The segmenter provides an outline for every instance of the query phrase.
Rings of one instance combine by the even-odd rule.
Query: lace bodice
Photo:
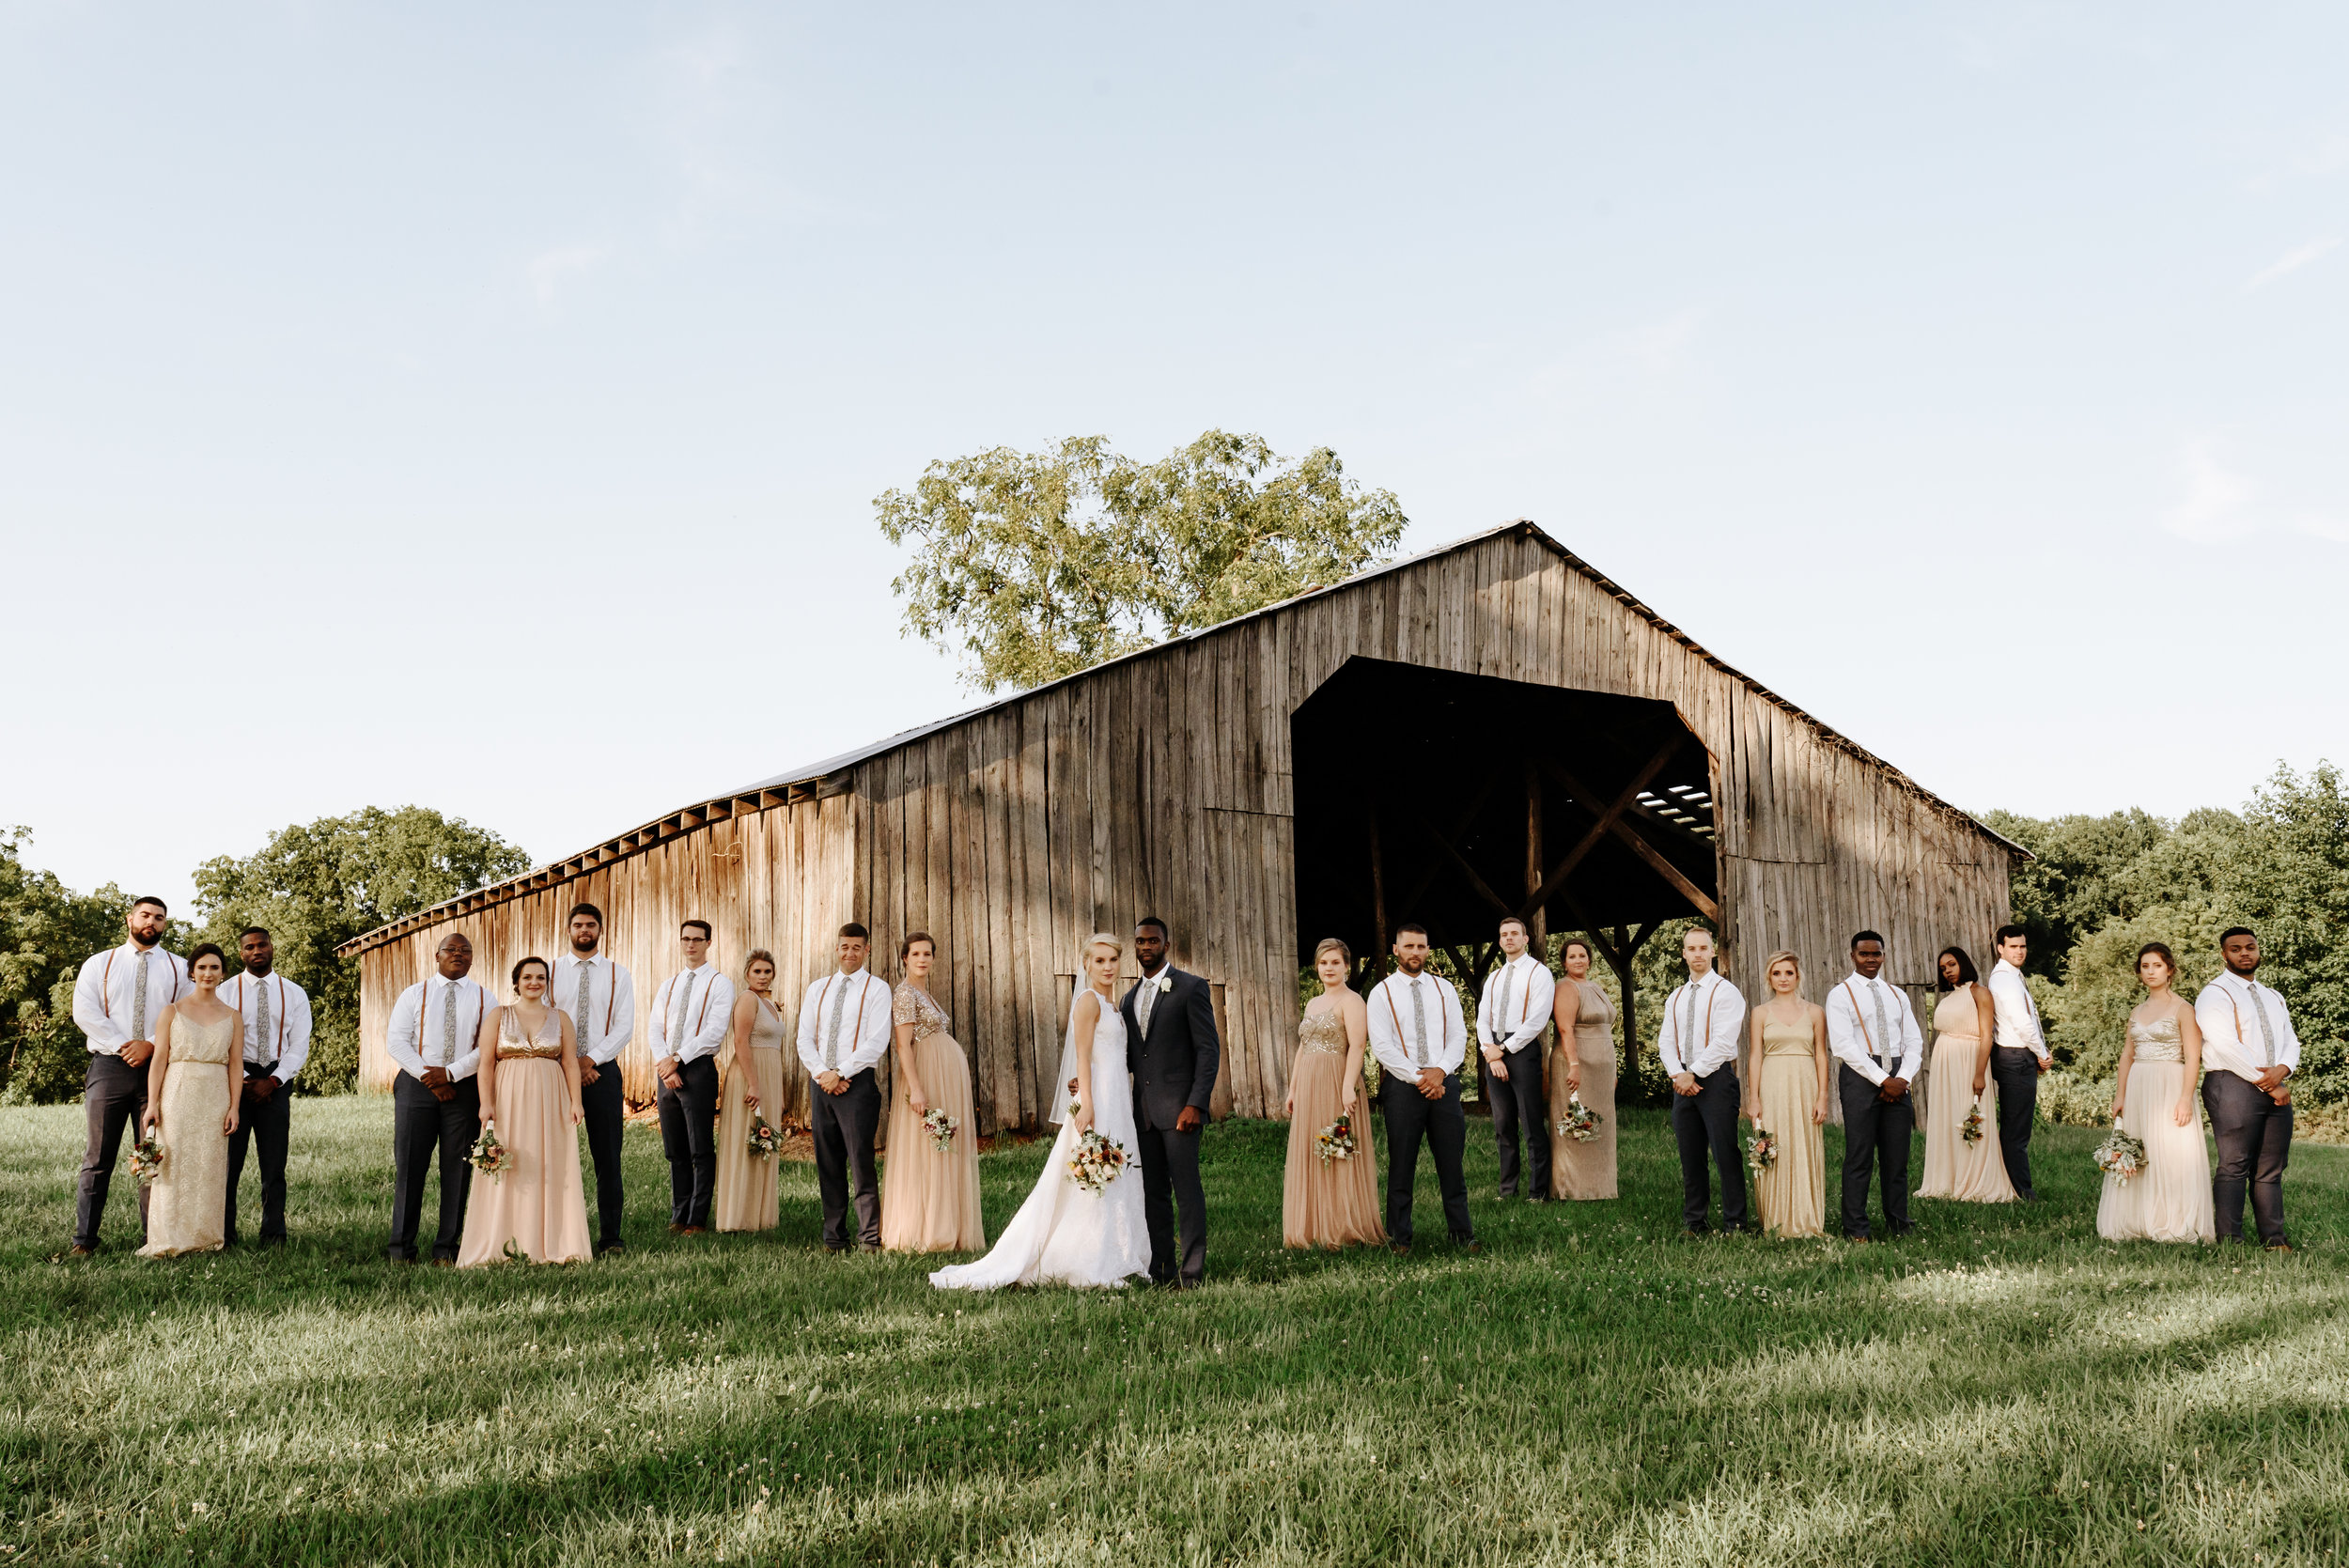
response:
[[[2135,1048],[2135,1059],[2139,1062],[2183,1062],[2182,1035],[2177,1019],[2171,1016],[2149,1024],[2142,1024],[2131,1019],[2128,1028],[2129,1037]]]
[[[1350,1047],[1343,1017],[1336,1006],[1317,1014],[1309,1012],[1301,1018],[1299,1026],[1299,1052],[1345,1055]]]
[[[892,1024],[914,1024],[913,1039],[920,1040],[949,1030],[950,1020],[934,1000],[926,992],[909,982],[902,982],[894,988],[892,1006]]]
[[[525,1039],[516,1007],[503,1008],[496,1060],[538,1059],[557,1059],[562,1053],[561,1027],[557,1011],[550,1006],[535,1037]]]

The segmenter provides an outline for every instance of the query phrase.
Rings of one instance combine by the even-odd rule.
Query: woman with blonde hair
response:
[[[981,1207],[972,1091],[967,1056],[951,1032],[951,1021],[926,987],[936,961],[936,941],[927,932],[915,931],[901,941],[900,961],[905,976],[892,994],[895,1081],[889,1115],[881,1201],[881,1246],[891,1251],[983,1251],[986,1247]],[[942,1142],[925,1121],[935,1110],[953,1123]]]
[[[1370,1124],[1362,1087],[1367,1038],[1367,1009],[1362,998],[1349,987],[1352,955],[1343,940],[1325,939],[1315,948],[1315,968],[1323,990],[1304,1010],[1284,1111],[1290,1121],[1283,1199],[1283,1246],[1335,1250],[1350,1243],[1382,1244],[1385,1240]],[[1346,1155],[1324,1157],[1319,1138],[1343,1121],[1354,1145]]]
[[[2214,1188],[2197,1092],[2201,1077],[2202,1037],[2193,1007],[2176,994],[2177,960],[2166,943],[2151,942],[2139,949],[2136,972],[2149,995],[2128,1017],[2112,1112],[2115,1124],[2143,1141],[2148,1167],[2125,1183],[2107,1173],[2096,1218],[2101,1239],[2212,1243],[2216,1240]]]
[[[734,1001],[728,1030],[729,1055],[721,1062],[712,1224],[718,1232],[762,1231],[779,1223],[779,1157],[754,1155],[747,1142],[754,1116],[764,1115],[771,1125],[785,1106],[785,1024],[770,994],[778,968],[770,952],[756,948],[746,956],[743,971],[744,990]]]
[[[1756,1203],[1764,1234],[1783,1238],[1824,1236],[1824,1126],[1829,1115],[1830,1056],[1825,1010],[1799,996],[1801,974],[1798,955],[1782,950],[1770,955],[1764,968],[1771,998],[1754,1010],[1750,1021],[1749,1083],[1743,1114],[1753,1123],[1757,1139],[1766,1132],[1776,1142],[1776,1159],[1756,1172]]]

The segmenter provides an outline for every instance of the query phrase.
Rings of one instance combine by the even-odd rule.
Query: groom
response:
[[[1206,1246],[1205,1203],[1198,1167],[1198,1142],[1218,1070],[1220,1048],[1209,987],[1202,978],[1174,969],[1167,959],[1168,927],[1156,916],[1146,916],[1134,928],[1133,948],[1143,977],[1126,995],[1120,1006],[1127,1032],[1128,1068],[1134,1076],[1134,1109],[1143,1181],[1145,1217],[1151,1247],[1150,1276],[1154,1284],[1179,1289],[1194,1288],[1203,1281]],[[1179,1201],[1181,1251],[1178,1265],[1174,1248],[1173,1201]]]

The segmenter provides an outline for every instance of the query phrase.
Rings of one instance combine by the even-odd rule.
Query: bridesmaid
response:
[[[532,955],[518,962],[509,975],[516,1000],[488,1012],[480,1034],[493,1045],[479,1053],[479,1108],[485,1129],[492,1123],[512,1164],[501,1174],[474,1170],[457,1266],[463,1268],[523,1259],[536,1263],[574,1263],[591,1257],[576,1128],[584,1121],[572,1020],[546,1001],[552,971],[545,960]]]
[[[1551,1164],[1553,1196],[1560,1199],[1609,1200],[1618,1196],[1615,1087],[1617,1069],[1613,1007],[1601,988],[1588,979],[1594,957],[1589,943],[1578,938],[1566,940],[1560,956],[1564,982],[1556,987],[1553,1014],[1557,1042],[1548,1078],[1551,1127],[1565,1116],[1570,1098],[1579,1091],[1584,1105],[1601,1115],[1595,1139],[1583,1142],[1565,1136],[1552,1136]]]
[[[892,1102],[887,1135],[886,1176],[881,1196],[881,1245],[886,1251],[987,1251],[981,1209],[972,1090],[967,1056],[950,1032],[950,1020],[926,988],[936,959],[936,942],[927,933],[914,932],[901,942],[900,960],[906,978],[894,989],[892,1004],[896,1082],[904,1092]],[[922,1123],[932,1110],[942,1110],[958,1124],[950,1143],[941,1151]]]
[[[1367,1006],[1347,984],[1352,963],[1350,950],[1337,939],[1325,939],[1316,947],[1314,963],[1323,992],[1307,1005],[1299,1026],[1299,1046],[1284,1107],[1289,1127],[1283,1201],[1283,1242],[1287,1248],[1336,1250],[1350,1243],[1381,1244],[1387,1239],[1380,1211],[1371,1126],[1362,1087],[1367,1036]],[[1343,1116],[1349,1120],[1356,1146],[1349,1157],[1321,1160],[1317,1136]]]
[[[1991,1054],[1984,1045],[1994,1038],[1994,1000],[1964,949],[1953,946],[1943,949],[1937,959],[1938,989],[1945,993],[1933,1013],[1935,1038],[1928,1078],[1935,1090],[1926,1099],[1924,1174],[1917,1197],[1981,1203],[2002,1203],[2017,1201],[2000,1150],[1997,1087],[1987,1079]],[[1980,1138],[1970,1145],[1964,1141],[1964,1123],[1978,1109]]]
[[[752,1113],[772,1107],[780,1114],[785,1105],[784,1047],[786,1027],[770,995],[777,969],[771,954],[760,948],[748,954],[744,969],[745,990],[735,1001],[730,1020],[731,1058],[722,1065],[716,1139],[717,1165],[712,1208],[713,1225],[718,1232],[759,1231],[778,1223],[779,1156],[754,1157],[747,1143]]]
[[[1824,1236],[1824,1126],[1829,1115],[1830,1056],[1825,1010],[1799,998],[1800,962],[1791,951],[1772,953],[1765,967],[1771,998],[1751,1014],[1749,1060],[1754,1063],[1743,1111],[1757,1130],[1773,1134],[1779,1146],[1775,1163],[1755,1172],[1759,1219],[1766,1235],[1782,1238]]]
[[[241,1091],[241,1017],[215,998],[226,970],[224,951],[214,943],[198,944],[186,960],[195,993],[166,1007],[159,1017],[149,1065],[144,1131],[160,1131],[165,1159],[149,1193],[148,1237],[140,1255],[163,1256],[219,1250],[224,1246],[228,1139],[237,1129]]]
[[[2097,1232],[2104,1239],[2211,1243],[2215,1240],[2214,1193],[2198,1097],[2202,1039],[2193,1010],[2173,990],[2178,968],[2168,946],[2155,941],[2139,950],[2137,974],[2150,994],[2130,1017],[2118,1068],[2114,1120],[2147,1147],[2147,1169],[2124,1185],[2107,1175],[2097,1216]]]

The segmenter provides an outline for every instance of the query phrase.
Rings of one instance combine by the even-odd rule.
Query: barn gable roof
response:
[[[1650,626],[1810,729],[1823,743],[1855,758],[1930,806],[1968,825],[2017,859],[2032,859],[2029,851],[1918,784],[1895,767],[1714,655],[1528,519],[1512,520],[1416,554],[1376,565],[1346,579],[1061,677],[678,809],[592,847],[498,884],[468,893],[375,929],[336,949],[344,956],[365,952],[444,919],[561,883],[669,839],[741,813],[847,792],[850,768],[920,739],[1121,664],[1159,657],[1174,646],[1221,634],[1315,598],[1335,594],[1515,533],[1535,541]]]

